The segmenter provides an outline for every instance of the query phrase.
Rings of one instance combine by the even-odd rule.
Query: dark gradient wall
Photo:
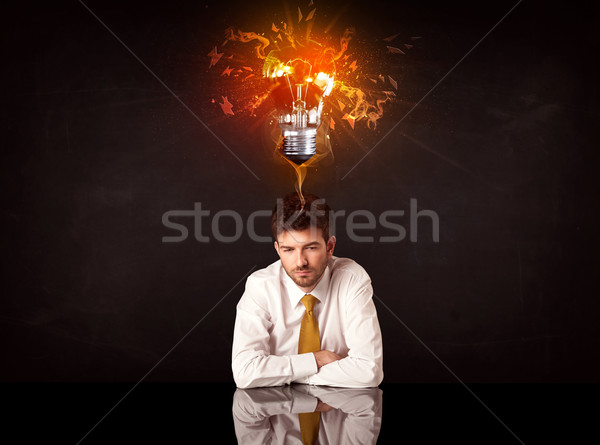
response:
[[[124,4],[91,0],[85,4],[241,159],[259,180],[210,134],[182,104],[79,2],[46,4],[4,13],[2,86],[3,184],[3,294],[0,303],[0,326],[3,356],[1,380],[80,381],[137,381],[170,351],[146,380],[175,381],[231,381],[230,352],[236,303],[243,291],[243,278],[251,269],[264,267],[278,258],[270,243],[254,243],[245,233],[237,243],[195,241],[192,218],[178,220],[191,230],[187,241],[164,244],[161,238],[178,234],[162,225],[162,215],[169,210],[192,210],[196,202],[212,213],[203,219],[203,234],[210,234],[210,219],[219,210],[233,209],[245,218],[257,209],[271,209],[277,197],[293,190],[294,174],[263,148],[263,132],[224,115],[209,99],[221,99],[208,74],[208,52],[223,40],[222,30],[228,25],[267,30],[284,3],[182,2]],[[385,382],[450,382],[456,380],[420,341],[465,382],[542,382],[597,381],[600,369],[597,289],[596,168],[598,101],[598,21],[586,7],[560,9],[545,2],[521,2],[349,175],[345,175],[517,2],[407,2],[386,8],[367,2],[317,4],[317,19],[326,22],[342,11],[332,33],[351,23],[365,42],[401,32],[399,39],[423,36],[402,59],[397,102],[388,109],[374,132],[358,124],[351,139],[332,132],[334,161],[309,172],[304,189],[327,198],[334,210],[406,211],[396,222],[408,228],[411,199],[439,216],[439,242],[433,241],[431,218],[419,218],[417,242],[379,243],[379,237],[394,234],[383,226],[358,233],[375,236],[375,243],[355,243],[340,224],[336,254],[353,258],[371,273],[384,340]],[[257,233],[269,235],[268,220],[257,219]],[[223,234],[232,235],[235,227],[224,224]]]

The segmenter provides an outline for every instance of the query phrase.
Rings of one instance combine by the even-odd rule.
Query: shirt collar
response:
[[[293,307],[296,307],[300,301],[307,293],[300,289],[289,276],[281,264],[281,274],[283,278],[283,283],[287,291],[288,296]],[[320,302],[324,302],[326,298],[329,286],[330,278],[331,275],[329,262],[321,278],[314,289],[309,293],[316,297]]]

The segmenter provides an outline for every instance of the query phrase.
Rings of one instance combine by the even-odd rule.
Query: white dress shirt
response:
[[[322,350],[331,350],[344,358],[318,368],[314,353],[298,354],[298,344],[301,322],[306,310],[300,299],[307,294],[299,288],[287,274],[279,260],[269,266],[250,275],[247,280],[245,291],[237,306],[232,353],[232,369],[236,385],[241,388],[273,386],[295,383],[349,387],[372,387],[380,384],[383,377],[382,362],[383,358],[381,333],[373,300],[371,281],[365,270],[353,260],[332,256],[320,281],[310,293],[318,299],[314,311],[318,321]]]

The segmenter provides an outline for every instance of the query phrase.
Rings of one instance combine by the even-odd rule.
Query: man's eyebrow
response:
[[[317,241],[313,241],[313,242],[308,243],[302,246],[303,247],[307,247],[315,245],[319,245],[321,244]],[[281,249],[285,249],[287,248],[291,249],[295,247],[289,246],[288,246],[280,244],[279,246]]]

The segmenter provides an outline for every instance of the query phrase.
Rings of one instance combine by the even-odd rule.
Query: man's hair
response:
[[[303,194],[304,202],[304,206],[297,192],[291,192],[282,199],[277,199],[277,203],[273,210],[271,220],[271,227],[274,239],[277,240],[277,236],[283,232],[292,230],[299,231],[314,227],[320,230],[326,243],[329,239],[330,207],[324,200],[312,194],[306,193]]]

